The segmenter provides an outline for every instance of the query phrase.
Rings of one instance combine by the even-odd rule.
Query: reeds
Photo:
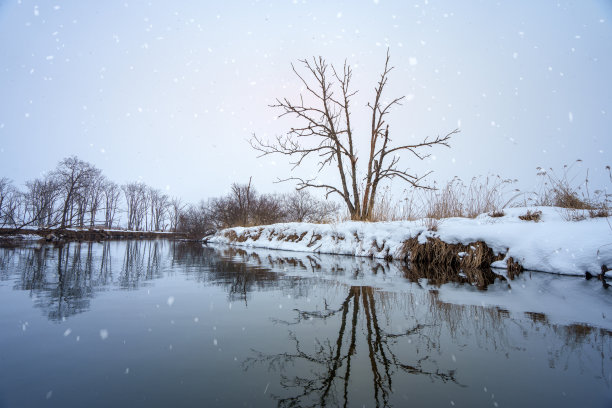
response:
[[[542,179],[539,191],[535,194],[534,205],[555,206],[563,209],[560,213],[563,218],[568,221],[579,221],[587,218],[608,217],[611,213],[610,208],[612,204],[612,194],[600,189],[591,192],[589,185],[589,172],[587,168],[583,181],[578,168],[583,160],[576,160],[572,165],[564,165],[561,175],[551,168],[547,170],[538,167],[538,175]],[[610,166],[605,168],[610,174]],[[612,181],[612,174],[609,179]]]

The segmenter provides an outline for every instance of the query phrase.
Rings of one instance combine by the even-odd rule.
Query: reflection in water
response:
[[[495,273],[489,268],[467,268],[463,269],[458,273],[456,269],[448,266],[439,266],[411,264],[405,265],[400,263],[400,266],[404,272],[406,278],[413,282],[417,283],[422,279],[427,280],[428,284],[439,286],[451,282],[462,284],[469,284],[475,286],[480,289],[484,290],[490,285],[494,284],[496,280],[506,281],[505,277]]]
[[[297,311],[298,315],[295,324],[305,320],[320,319],[325,320],[339,316],[338,332],[336,337],[322,340],[316,339],[316,346],[313,352],[306,352],[294,332],[290,332],[289,337],[294,344],[296,351],[273,354],[256,353],[256,357],[247,359],[244,364],[246,369],[256,363],[267,363],[270,369],[282,370],[281,386],[288,391],[297,390],[295,394],[287,397],[275,396],[279,406],[287,407],[306,406],[338,406],[341,400],[345,407],[349,402],[349,386],[351,378],[351,364],[360,357],[367,355],[374,400],[377,406],[388,406],[393,387],[393,377],[398,371],[412,375],[424,375],[433,380],[457,382],[454,370],[440,370],[435,360],[426,355],[409,362],[403,360],[399,357],[396,348],[408,339],[417,343],[426,343],[430,347],[436,347],[435,343],[422,333],[425,324],[416,323],[410,328],[398,333],[390,333],[381,325],[379,316],[392,304],[389,299],[393,294],[375,291],[371,286],[353,286],[348,289],[348,294],[339,308],[320,311]],[[310,370],[301,369],[299,374],[292,376],[284,374],[288,365],[305,364]],[[358,344],[364,344],[367,350],[358,350]]]
[[[427,377],[433,382],[450,383],[462,388],[461,370],[442,361],[446,345],[465,347],[465,341],[472,341],[482,353],[502,353],[509,362],[513,355],[525,354],[524,342],[544,337],[549,367],[583,372],[600,367],[591,380],[603,382],[608,389],[612,386],[609,363],[612,358],[612,331],[583,324],[562,325],[550,323],[545,313],[527,312],[524,319],[514,317],[507,309],[441,302],[436,289],[402,292],[381,290],[368,286],[357,286],[347,283],[345,296],[337,307],[331,307],[324,298],[324,308],[316,310],[297,310],[294,321],[276,321],[289,327],[288,338],[293,347],[286,351],[270,353],[253,350],[254,355],[243,362],[246,371],[258,365],[266,366],[271,372],[279,372],[283,392],[273,395],[279,406],[287,407],[308,406],[347,406],[362,402],[359,398],[351,398],[351,381],[355,371],[359,377],[368,376],[375,406],[391,406],[390,397],[394,391],[394,376]],[[366,274],[377,275],[402,275],[420,287],[419,281],[424,278],[433,279],[429,283],[435,286],[450,282],[470,284],[482,290],[500,277],[486,271],[461,276],[428,270],[418,269],[370,260],[366,268],[358,268],[359,262],[341,257],[327,257],[325,264],[310,255],[281,258],[277,254],[264,257],[269,267],[282,267],[287,272],[286,264],[304,272],[319,270],[322,264],[336,280],[343,273],[354,279]],[[310,339],[308,331],[299,335],[299,325],[311,326],[313,321],[325,321],[326,326],[337,327],[336,335]],[[263,257],[236,251],[242,263],[252,262],[254,257],[261,266]],[[391,328],[402,318],[411,325],[395,333]]]
[[[457,275],[435,270],[409,269],[403,264],[359,258],[267,251],[247,251],[231,247],[209,248],[187,243],[153,240],[93,243],[69,243],[59,247],[49,245],[0,249],[0,280],[19,291],[27,291],[50,321],[59,322],[92,308],[92,300],[99,292],[113,290],[136,291],[146,285],[164,289],[162,278],[169,276],[183,277],[189,290],[181,295],[199,300],[221,287],[221,298],[227,292],[227,303],[239,302],[245,314],[253,311],[262,318],[257,321],[258,334],[246,343],[239,342],[228,353],[241,356],[242,365],[232,375],[235,380],[268,374],[273,380],[270,393],[279,406],[402,405],[399,395],[410,390],[412,396],[422,390],[442,389],[453,393],[483,387],[475,379],[472,363],[482,361],[509,371],[505,378],[514,378],[516,373],[539,378],[534,374],[512,371],[513,363],[525,370],[536,356],[546,367],[606,389],[612,388],[612,331],[592,324],[562,322],[541,310],[515,312],[510,308],[454,303],[442,300],[445,286],[467,295],[498,290],[505,292],[514,282],[502,281],[490,271]],[[292,309],[279,309],[261,299],[291,299]],[[197,332],[174,332],[179,326],[173,327],[170,338],[199,339]],[[202,351],[201,341],[195,341],[185,355],[196,355]],[[146,338],[132,338],[132,344],[146,343]],[[229,369],[225,362],[222,367],[211,366],[215,372]],[[148,360],[155,360],[160,350],[156,347]],[[158,325],[152,336],[159,336],[163,326]],[[143,305],[125,303],[136,310]],[[229,319],[241,320],[235,315],[223,315]],[[142,315],[154,316],[145,309]],[[179,323],[182,316],[172,316]]]
[[[162,257],[161,248],[168,244],[164,241],[126,241],[121,265],[113,263],[114,257],[111,248],[115,244],[111,242],[93,243],[70,242],[63,245],[51,246],[47,245],[3,250],[0,254],[0,274],[8,276],[12,267],[20,272],[20,278],[15,283],[14,289],[29,291],[34,300],[34,304],[44,310],[50,320],[59,321],[89,309],[91,300],[97,291],[107,290],[111,286],[116,286],[122,289],[138,289],[144,282],[163,276],[160,267]]]

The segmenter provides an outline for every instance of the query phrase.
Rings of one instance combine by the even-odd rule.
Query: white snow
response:
[[[483,241],[497,254],[504,254],[518,262],[527,270],[570,275],[600,274],[602,264],[612,268],[612,227],[606,218],[589,218],[579,221],[567,221],[567,210],[552,207],[526,208],[505,208],[503,217],[493,217],[483,214],[473,219],[461,218],[440,219],[437,231],[427,231],[422,221],[406,221],[370,223],[353,221],[331,224],[285,223],[246,228],[238,227],[220,231],[207,242],[212,243],[306,252],[400,259],[402,244],[410,238],[418,236],[419,242],[425,242],[428,237],[437,237],[450,244],[460,243],[465,245],[477,241]],[[526,214],[527,210],[538,210],[543,212],[539,222],[520,220],[519,216]],[[242,243],[229,238],[232,231],[241,238]],[[505,268],[505,260],[496,262],[491,266]]]

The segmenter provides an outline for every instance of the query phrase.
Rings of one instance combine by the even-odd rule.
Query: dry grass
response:
[[[506,262],[507,266],[507,271],[508,277],[512,280],[517,276],[524,270],[522,266],[516,261],[511,257],[509,257]]]
[[[500,256],[496,256],[493,252],[484,242],[478,241],[467,245],[459,244],[449,244],[437,238],[428,238],[426,243],[422,244],[418,242],[418,238],[414,237],[406,241],[401,250],[402,258],[409,260],[412,264],[421,265],[441,266],[455,268],[464,268],[468,269],[479,268],[489,268],[490,264],[495,261],[500,259]]]
[[[573,164],[564,166],[560,175],[551,168],[547,170],[538,167],[538,175],[542,179],[540,189],[535,195],[534,204],[539,205],[553,206],[565,209],[561,214],[563,218],[569,221],[579,221],[587,218],[587,214],[590,218],[611,216],[610,207],[612,203],[612,195],[603,190],[590,191],[589,184],[589,171],[580,172],[581,160],[577,160]],[[610,173],[610,167],[605,168]],[[584,173],[584,180],[580,175]],[[612,174],[609,179],[612,183]]]
[[[527,210],[527,213],[523,215],[519,216],[519,219],[526,221],[532,221],[536,222],[540,221],[542,213],[542,211],[536,210],[535,211]]]
[[[396,200],[387,187],[377,194],[377,199],[372,209],[372,213],[370,219],[371,222],[408,220],[415,220],[419,218],[421,214],[418,197],[414,191],[409,194],[402,200]],[[349,220],[351,216],[347,214]]]
[[[427,217],[429,218],[423,218],[422,221],[423,226],[429,231],[438,231],[438,229],[442,222],[438,219],[434,218],[431,218]]]
[[[437,219],[455,217],[462,217],[473,218],[486,212],[494,216],[504,216],[503,209],[517,197],[516,190],[511,194],[508,190],[510,186],[514,181],[491,175],[484,177],[474,177],[467,186],[460,178],[455,178],[446,184],[443,188],[431,191],[424,197],[425,216]]]

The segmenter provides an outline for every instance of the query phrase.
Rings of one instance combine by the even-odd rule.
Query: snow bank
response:
[[[377,258],[400,259],[404,256],[403,245],[409,238],[418,237],[420,243],[430,238],[438,238],[447,243],[465,245],[482,240],[497,254],[505,254],[506,258],[511,257],[527,270],[574,275],[583,275],[587,271],[593,274],[600,274],[602,265],[612,266],[612,228],[606,218],[587,219],[580,221],[565,221],[563,209],[548,207],[541,207],[542,214],[539,222],[521,220],[519,216],[526,214],[527,208],[507,208],[503,217],[494,217],[484,214],[474,219],[454,218],[440,220],[436,231],[426,230],[422,221],[381,222],[377,223],[351,222],[332,224],[287,223],[247,228],[240,227],[223,230],[206,241],[210,243],[226,244],[293,251],[373,257]],[[505,261],[494,262],[493,267],[506,266]]]

